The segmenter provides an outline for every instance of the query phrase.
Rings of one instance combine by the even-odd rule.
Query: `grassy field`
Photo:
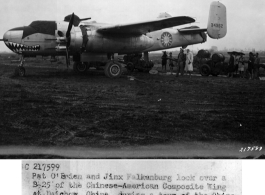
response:
[[[114,157],[124,158],[137,157],[146,158],[150,157],[177,158],[237,158],[261,156],[265,151],[248,152],[242,153],[238,151],[242,148],[255,146],[264,147],[265,133],[265,85],[264,81],[235,78],[187,76],[176,78],[172,75],[153,75],[138,72],[126,73],[119,79],[108,79],[102,71],[90,70],[85,75],[78,75],[71,71],[66,71],[64,62],[50,64],[50,62],[33,59],[25,65],[27,77],[22,78],[12,76],[16,65],[8,59],[0,60],[0,154],[4,158],[13,158],[24,148],[29,148],[27,154],[33,154],[44,153],[35,148],[42,148],[46,155],[40,157],[49,158],[49,151],[57,157],[94,158]],[[134,80],[130,80],[128,76],[133,76]],[[7,150],[14,155],[6,154]],[[44,148],[52,148],[51,151]],[[88,151],[92,152],[87,155]]]
[[[173,76],[157,75],[135,72],[130,74],[126,73],[119,79],[108,79],[101,71],[91,70],[84,75],[78,75],[70,71],[65,71],[65,66],[62,62],[51,64],[50,62],[33,59],[25,65],[27,77],[21,78],[12,76],[16,65],[5,59],[0,64],[0,138],[3,151],[8,151],[8,147],[17,148],[15,152],[24,147],[61,147],[65,148],[82,147],[84,152],[88,148],[93,151],[113,149],[113,153],[103,153],[103,157],[120,154],[122,158],[130,154],[134,156],[144,150],[154,148],[153,156],[158,157],[197,158],[211,157],[216,158],[255,155],[252,153],[239,153],[240,148],[250,146],[264,146],[265,134],[265,91],[265,82],[260,80],[231,79],[223,77],[210,77],[186,76],[177,78]],[[150,157],[151,152],[146,151],[141,157]],[[127,76],[133,76],[135,80],[130,80]],[[63,152],[56,155],[64,157]],[[121,155],[120,150],[126,151]],[[256,155],[263,155],[261,151]],[[166,147],[170,149],[159,150]],[[204,152],[200,153],[201,148]],[[86,155],[78,157],[82,158]]]

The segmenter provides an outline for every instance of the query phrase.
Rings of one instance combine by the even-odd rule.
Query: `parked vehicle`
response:
[[[223,62],[225,61],[225,58],[223,54],[219,53],[215,53],[211,56],[210,52],[207,50],[199,50],[198,54],[196,55],[196,59],[194,63],[196,65],[197,65],[200,71],[200,74],[203,76],[209,76],[210,74],[214,76],[218,76],[221,72],[225,70],[225,67],[227,67],[227,63]]]
[[[132,71],[137,70],[141,72],[149,72],[152,68],[154,65],[155,64],[151,61],[148,61],[148,62],[143,59],[142,58],[142,54],[131,54],[129,55],[124,55],[123,59],[123,63],[125,63],[128,70]]]

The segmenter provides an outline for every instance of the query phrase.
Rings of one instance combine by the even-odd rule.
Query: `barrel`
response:
[[[200,58],[210,58],[211,55],[209,51],[207,50],[202,50],[204,49],[200,50],[199,49],[197,56]]]
[[[225,59],[224,55],[220,53],[214,53],[212,56],[212,61],[215,62],[223,62]]]

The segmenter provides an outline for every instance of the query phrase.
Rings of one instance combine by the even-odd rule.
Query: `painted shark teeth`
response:
[[[20,54],[25,51],[39,51],[40,49],[40,45],[29,46],[21,44],[10,42],[5,42],[6,46],[11,50],[16,53],[19,53]]]

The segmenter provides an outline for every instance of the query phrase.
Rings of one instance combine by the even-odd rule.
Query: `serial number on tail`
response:
[[[222,28],[223,28],[223,24],[215,23],[211,23],[211,27]]]

